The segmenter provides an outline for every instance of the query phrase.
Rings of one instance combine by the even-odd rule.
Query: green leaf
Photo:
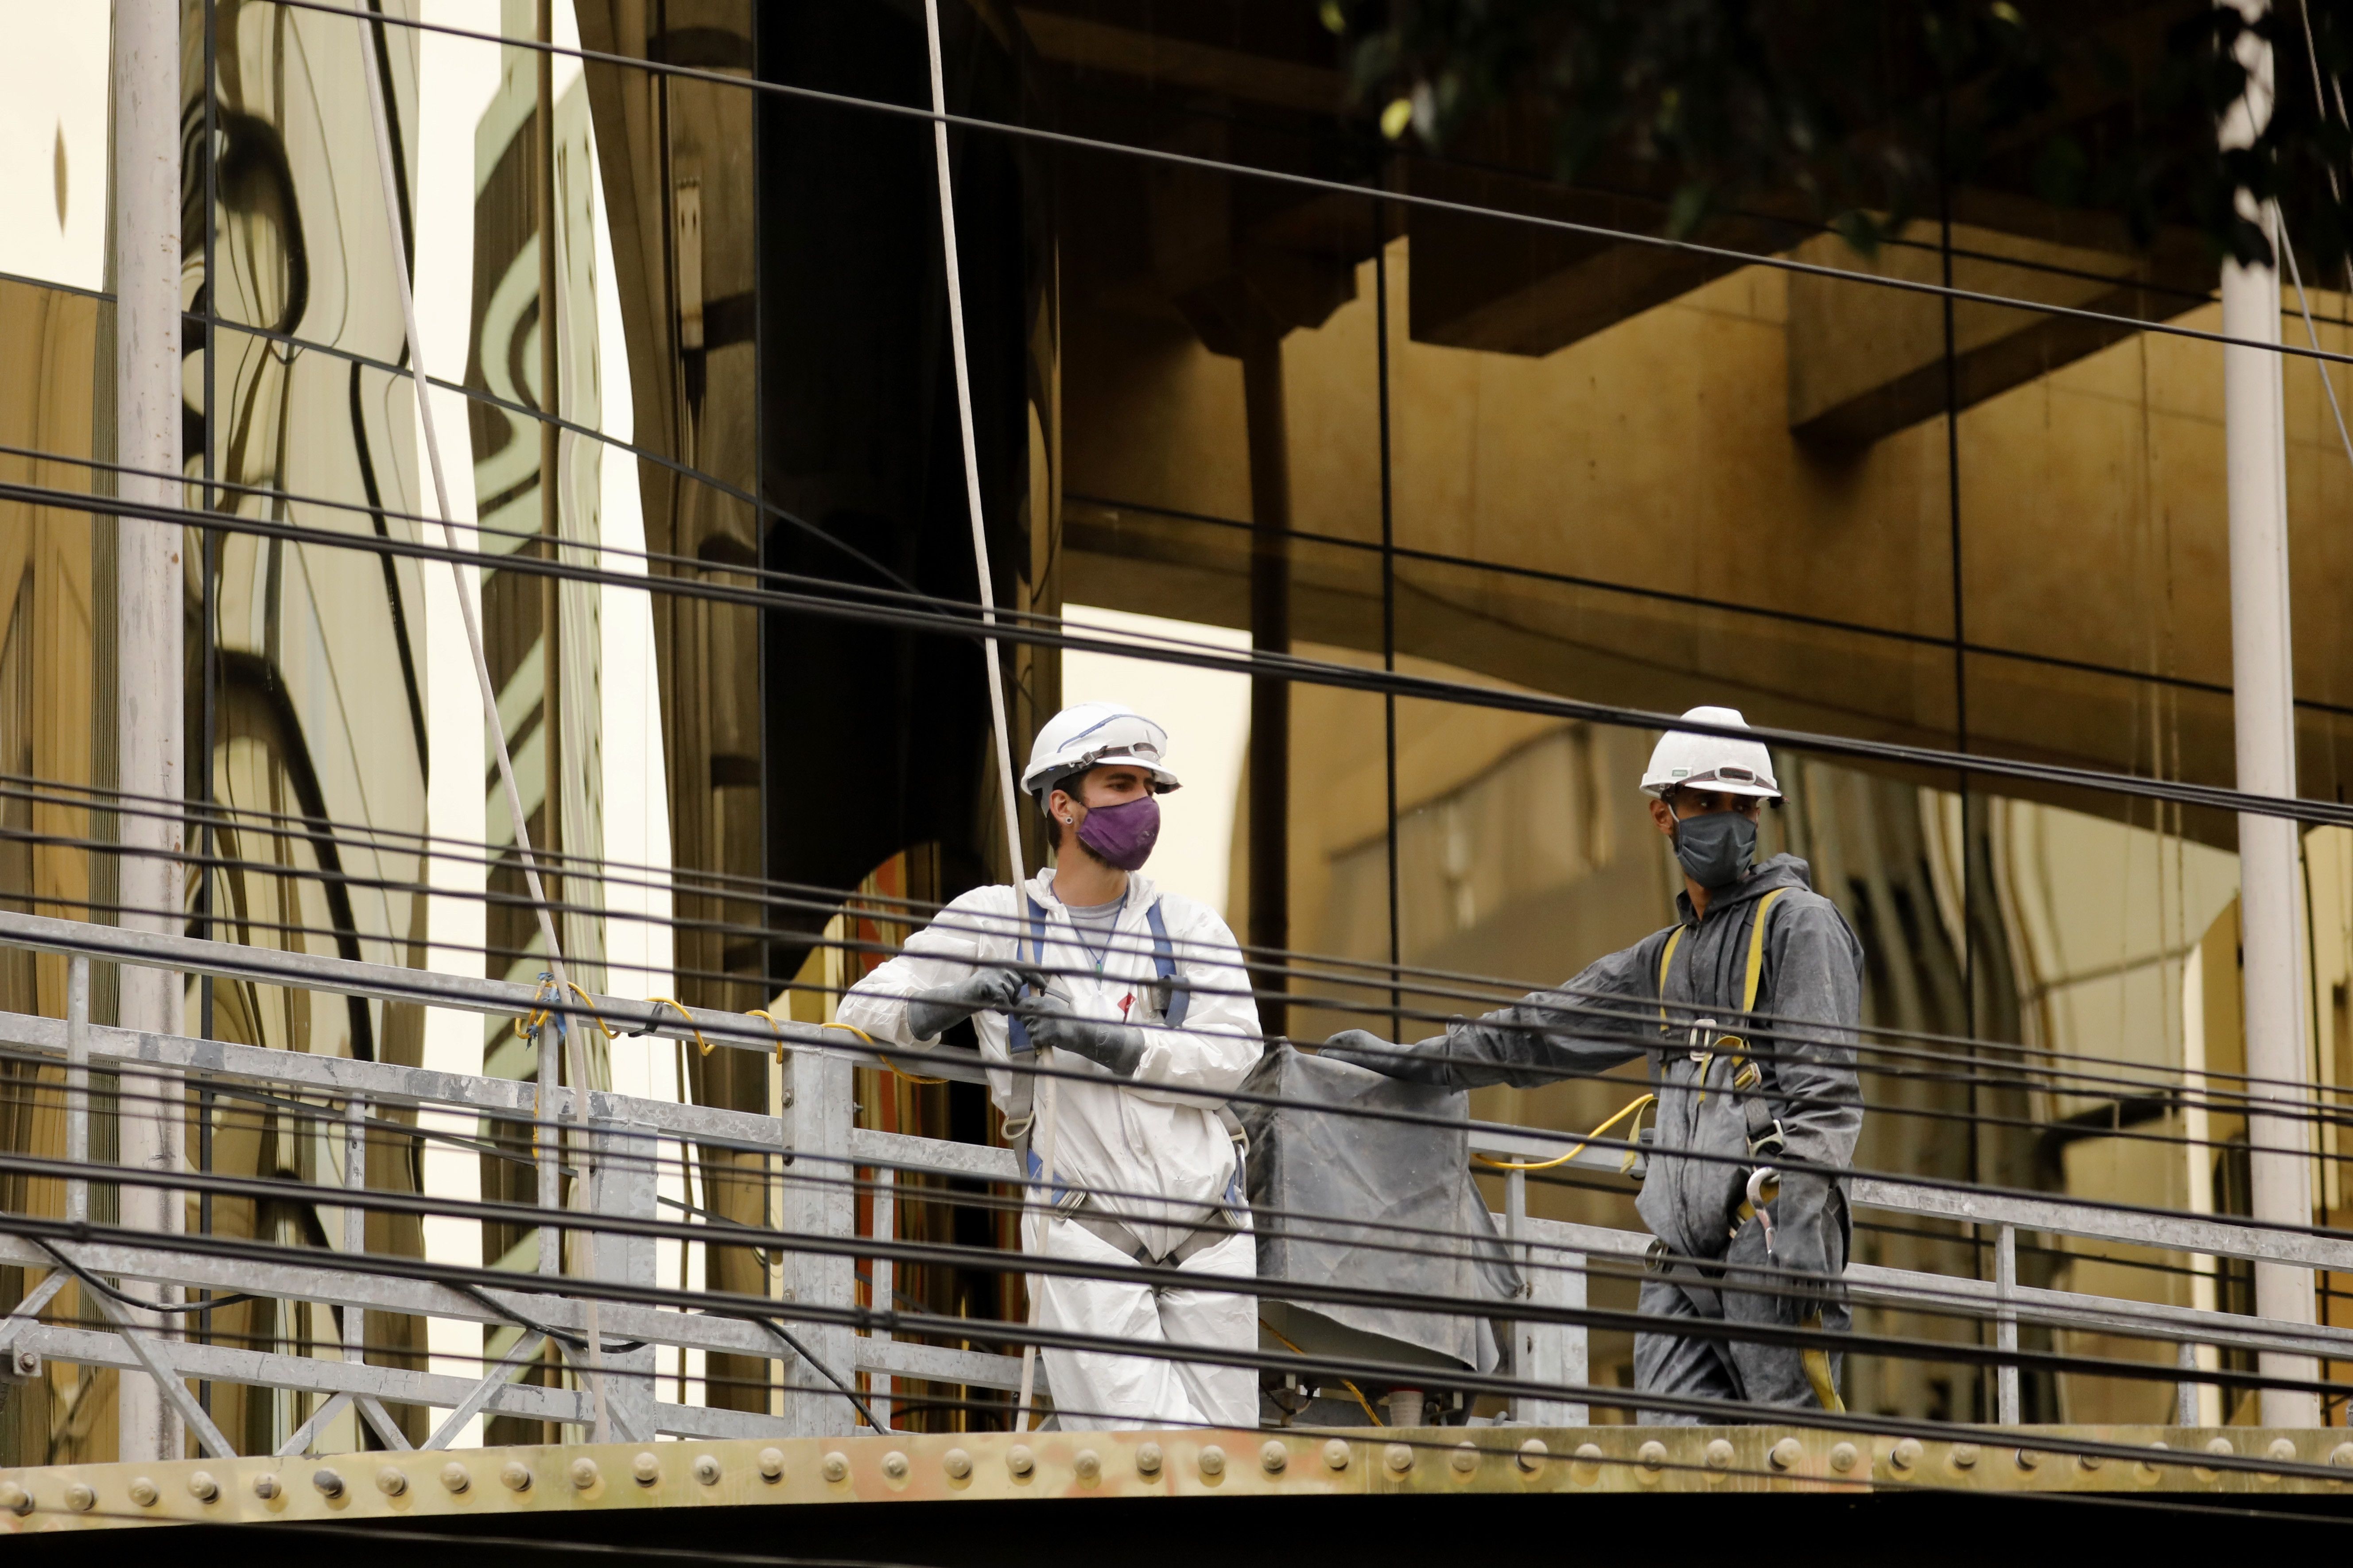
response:
[[[1675,192],[1671,205],[1667,228],[1671,236],[1681,237],[1690,235],[1705,217],[1712,204],[1712,194],[1707,184],[1699,181],[1690,181],[1680,185]]]

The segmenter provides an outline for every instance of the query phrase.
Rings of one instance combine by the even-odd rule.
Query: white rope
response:
[[[457,544],[411,281],[403,250],[404,235],[374,26],[364,16],[357,24],[362,40],[362,67],[378,156],[380,183],[409,356],[409,366],[446,548],[455,552]],[[533,911],[548,957],[557,1007],[570,1000],[570,984],[533,848],[479,623],[462,564],[453,558],[448,563],[477,679],[486,726],[493,741],[498,768]],[[609,1415],[597,1353],[601,1343],[594,1298],[584,1302],[587,1355],[582,1359],[596,1402],[596,1441],[609,1439]],[[579,1159],[588,1160],[587,1118],[588,1083],[584,1055],[574,1029],[558,1026],[558,1036],[566,1042],[574,1086],[572,1117],[582,1132]],[[595,1232],[580,1230],[586,1272],[596,1273]],[[543,311],[543,331],[556,330],[548,312]],[[547,388],[547,402],[552,409],[555,388]],[[583,1180],[575,1190],[585,1194],[588,1183]]]
[[[937,0],[924,0],[934,145],[947,300],[967,503],[984,628],[983,641],[1007,837],[1007,854],[1017,897],[1026,881],[1021,853],[1018,810],[998,642],[992,633],[997,622],[978,470],[955,215]],[[1051,1077],[1036,1079],[1038,1145],[1042,1176],[1039,1189],[1050,1193],[1055,1173],[1055,1085]],[[1024,1347],[1021,1383],[1016,1414],[1017,1427],[1031,1415],[1036,1349],[1033,1342]],[[1031,1291],[1029,1316],[1033,1326],[1038,1316],[1038,1294]],[[1041,1065],[1050,1059],[1051,1051],[1041,1047],[1037,1053]]]

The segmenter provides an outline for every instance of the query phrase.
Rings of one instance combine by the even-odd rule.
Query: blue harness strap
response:
[[[1178,983],[1172,942],[1168,936],[1156,898],[1145,911],[1151,932],[1155,970],[1159,984],[1166,990],[1169,999],[1164,1010],[1165,1022],[1170,1026],[1181,1028],[1189,1010],[1190,988]],[[1036,966],[1043,963],[1047,919],[1043,908],[1025,891],[1024,898],[1031,936],[1030,963]],[[1023,1018],[1014,1016],[1008,1017],[1008,1055],[1030,1054],[1034,1048]]]
[[[1027,908],[1032,940],[1031,963],[1042,966],[1044,952],[1046,915],[1040,905],[1025,891],[1023,898]],[[1024,1018],[1011,1015],[1008,1019],[1008,1054],[1015,1056],[1029,1054],[1034,1050]]]
[[[1147,907],[1146,917],[1152,932],[1154,962],[1158,981],[1167,989],[1168,1001],[1164,1010],[1164,1021],[1172,1027],[1182,1027],[1189,1009],[1190,989],[1176,983],[1176,971],[1172,944],[1166,930],[1158,900]]]

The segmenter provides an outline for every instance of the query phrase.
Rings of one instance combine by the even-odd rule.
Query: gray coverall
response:
[[[1520,1086],[1594,1074],[1648,1053],[1656,1106],[1656,1145],[1637,1208],[1661,1243],[1640,1293],[1640,1311],[1662,1320],[1704,1318],[1794,1327],[1847,1328],[1852,1317],[1833,1289],[1810,1300],[1777,1279],[1743,1291],[1741,1266],[1767,1263],[1767,1230],[1758,1217],[1740,1220],[1753,1127],[1778,1120],[1785,1159],[1841,1172],[1851,1165],[1862,1115],[1854,1059],[1864,953],[1838,908],[1811,889],[1805,862],[1783,854],[1757,866],[1738,886],[1712,892],[1705,918],[1695,919],[1687,896],[1677,896],[1681,922],[1593,964],[1557,992],[1543,992],[1412,1047],[1411,1061],[1365,1062],[1394,1076],[1468,1088],[1502,1082]],[[1836,1387],[1837,1358],[1809,1357],[1799,1346],[1686,1336],[1668,1325],[1635,1337],[1635,1388],[1642,1392],[1820,1408],[1817,1386]],[[1836,1278],[1847,1253],[1846,1180],[1787,1171],[1774,1202],[1771,1266]],[[1748,1038],[1762,1082],[1746,1093],[1734,1088],[1737,1056],[1704,1053],[1692,1024],[1702,1017]],[[1744,1030],[1741,1005],[1755,913],[1765,895],[1783,890],[1769,910],[1757,1011],[1773,1022]],[[1700,1424],[1698,1414],[1643,1411],[1643,1423]],[[1671,1023],[1661,1021],[1661,961],[1679,929],[1662,994]]]

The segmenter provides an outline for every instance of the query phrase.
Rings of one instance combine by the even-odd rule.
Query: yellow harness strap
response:
[[[1770,910],[1787,889],[1779,889],[1767,893],[1758,903],[1753,919],[1745,971],[1741,1011],[1744,1016],[1754,1013],[1760,985]],[[1746,1091],[1761,1082],[1761,1072],[1747,1055],[1745,1037],[1725,1034],[1707,1054],[1711,1057],[1719,1049],[1736,1064],[1732,1074],[1733,1087]],[[1707,1091],[1704,1085],[1708,1062],[1704,1058],[1699,1077],[1702,1084],[1700,1100],[1704,1104]]]
[[[1760,984],[1769,910],[1788,889],[1774,889],[1759,900],[1753,922],[1745,973],[1742,1006],[1744,1015],[1754,1011]]]
[[[1744,1015],[1754,1011],[1760,986],[1770,910],[1788,889],[1776,889],[1759,900],[1753,921],[1745,971],[1741,1008]],[[1663,996],[1674,954],[1688,927],[1679,925],[1671,934],[1662,951],[1658,973],[1659,1010],[1662,1024],[1672,1030],[1672,1025]]]
[[[1846,1410],[1832,1376],[1828,1352],[1820,1345],[1804,1349],[1801,1352],[1801,1363],[1804,1373],[1819,1403],[1826,1412],[1842,1414]],[[1817,1331],[1822,1329],[1822,1313],[1817,1310],[1809,1314],[1802,1326]]]
[[[1679,925],[1671,934],[1662,951],[1658,976],[1659,1011],[1662,1025],[1669,1032],[1672,1032],[1672,1022],[1669,1016],[1664,1000],[1664,990],[1673,957],[1682,938],[1688,928]]]

